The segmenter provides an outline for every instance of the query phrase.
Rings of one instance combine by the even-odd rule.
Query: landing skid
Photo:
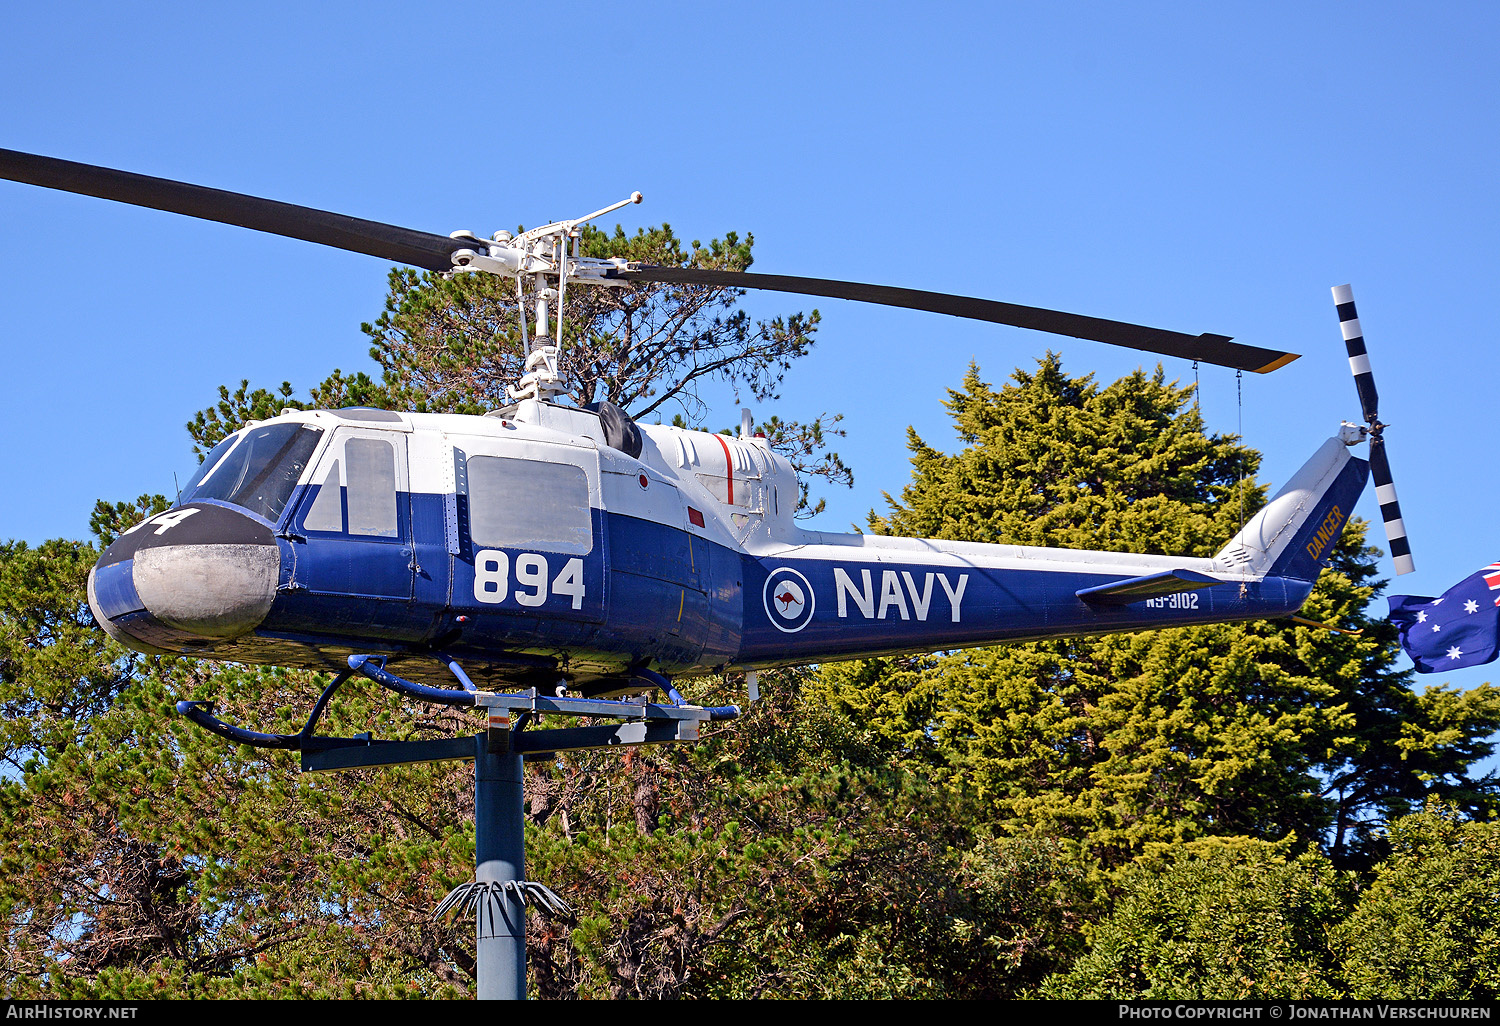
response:
[[[318,698],[303,729],[295,734],[262,733],[235,726],[214,716],[212,703],[179,700],[175,710],[206,730],[236,743],[260,748],[301,751],[303,770],[312,772],[448,758],[471,759],[474,737],[415,742],[375,739],[369,734],[341,737],[318,736],[313,730],[335,692],[357,673],[409,699],[461,707],[489,709],[490,725],[484,736],[490,751],[519,753],[539,759],[560,751],[689,740],[696,740],[700,723],[732,719],[741,715],[738,706],[706,707],[689,705],[666,677],[644,668],[631,674],[643,690],[654,689],[665,693],[670,705],[631,700],[546,696],[534,688],[517,692],[478,691],[457,661],[435,652],[463,689],[441,689],[409,681],[386,670],[384,656],[353,655],[348,658],[349,669],[339,673]],[[544,714],[620,720],[617,725],[539,730],[527,729],[537,716]],[[420,758],[390,758],[397,753],[389,746],[423,746]]]

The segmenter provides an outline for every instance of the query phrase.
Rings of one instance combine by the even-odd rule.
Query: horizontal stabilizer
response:
[[[1192,570],[1178,569],[1114,582],[1077,591],[1076,595],[1087,602],[1110,605],[1123,605],[1180,592],[1197,590],[1227,582]]]

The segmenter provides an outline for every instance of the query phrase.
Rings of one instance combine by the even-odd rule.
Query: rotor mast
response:
[[[566,391],[557,365],[563,343],[566,286],[570,278],[582,283],[620,287],[629,283],[613,275],[630,268],[629,262],[620,258],[600,259],[581,256],[581,226],[599,217],[644,199],[638,190],[629,197],[576,219],[555,222],[522,232],[518,237],[500,230],[487,241],[468,231],[454,231],[449,238],[477,245],[452,252],[452,273],[480,272],[515,278],[523,344],[526,354],[523,377],[507,390],[513,400],[537,399],[545,402]],[[535,324],[531,338],[527,337],[524,278],[530,274],[535,305]],[[556,316],[549,319],[549,303],[556,303]],[[555,278],[555,288],[548,283]]]

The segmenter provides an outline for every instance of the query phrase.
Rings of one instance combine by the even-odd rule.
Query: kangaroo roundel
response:
[[[791,568],[782,567],[775,570],[768,576],[764,589],[764,605],[771,623],[782,631],[790,633],[800,631],[811,619],[816,605],[812,588],[803,574]]]

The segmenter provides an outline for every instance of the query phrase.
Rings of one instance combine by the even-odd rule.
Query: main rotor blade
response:
[[[609,275],[620,279],[651,282],[719,285],[844,299],[921,310],[1027,328],[1260,373],[1271,372],[1298,358],[1298,354],[1276,351],[1232,342],[1230,337],[1206,333],[1198,336],[1128,323],[989,300],[903,288],[826,279],[715,270],[641,265]]]
[[[435,271],[452,269],[451,253],[472,244],[432,234],[302,206],[86,164],[0,148],[0,178],[191,216],[338,248]]]
[[[453,268],[451,254],[473,243],[322,210],[113,169],[0,148],[0,178],[202,218],[365,254],[441,273]],[[1274,370],[1297,358],[1294,354],[1234,343],[1229,337],[1207,333],[1197,336],[1127,323],[994,301],[901,288],[824,279],[644,265],[611,273],[611,277],[629,280],[738,287],[830,297],[929,311],[1022,327],[1262,373]]]

